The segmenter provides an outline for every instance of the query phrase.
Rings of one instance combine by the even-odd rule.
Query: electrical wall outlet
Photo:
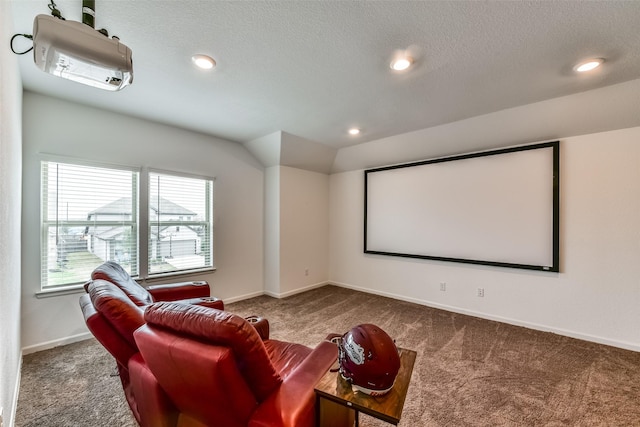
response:
[[[484,288],[477,288],[477,296],[480,297],[484,297]]]
[[[446,291],[446,282],[440,282],[440,291]]]

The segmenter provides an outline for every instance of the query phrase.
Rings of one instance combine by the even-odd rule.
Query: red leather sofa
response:
[[[142,427],[249,426],[291,426],[310,427],[314,425],[314,385],[336,359],[338,350],[334,344],[323,342],[314,350],[301,345],[269,339],[268,320],[255,316],[244,318],[213,308],[209,304],[222,307],[222,301],[191,293],[192,288],[187,284],[186,291],[173,294],[180,301],[145,304],[148,300],[144,293],[135,289],[138,284],[114,273],[121,269],[107,265],[96,272],[86,286],[87,293],[79,298],[86,325],[95,337],[115,359],[125,396],[135,418]],[[200,408],[192,413],[193,405],[182,406],[185,398],[180,396],[188,396]],[[175,360],[167,352],[183,354],[187,359]],[[141,352],[137,339],[144,343],[146,359]],[[147,327],[145,316],[146,311],[154,324]],[[135,330],[140,330],[140,337],[134,338]],[[148,364],[146,358],[153,359],[152,366]],[[167,372],[174,376],[167,380]],[[179,290],[184,284],[175,287]]]
[[[303,345],[269,339],[262,339],[256,330],[245,319],[228,312],[176,302],[162,302],[147,306],[144,315],[145,324],[134,332],[134,337],[148,371],[136,376],[142,380],[133,384],[134,392],[138,395],[158,387],[165,393],[159,398],[145,399],[142,412],[153,418],[150,425],[178,427],[210,427],[214,426],[235,427],[313,427],[315,423],[315,401],[314,386],[336,360],[338,353],[336,345],[329,341],[332,335],[312,349]]]
[[[94,336],[116,360],[118,372],[127,401],[136,419],[141,422],[137,399],[132,390],[129,363],[140,365],[143,363],[132,333],[144,323],[143,315],[145,307],[156,301],[170,301],[179,300],[189,304],[196,304],[220,309],[224,308],[223,301],[210,296],[210,288],[207,282],[185,282],[144,287],[135,282],[127,272],[117,263],[108,261],[96,268],[91,275],[91,280],[84,284],[87,294],[80,296],[80,304],[87,327]],[[254,316],[251,320],[268,336],[268,322]]]
[[[161,409],[159,413],[164,414],[171,413],[173,407],[162,389],[158,386],[140,354],[133,336],[135,330],[145,323],[144,312],[147,306],[137,306],[122,289],[109,281],[98,279],[87,283],[87,294],[80,296],[80,304],[87,327],[98,341],[115,358],[118,372],[126,399],[134,416],[141,426],[160,427],[175,425],[163,416],[159,417],[155,412],[145,412],[145,408],[155,411]],[[256,316],[251,316],[246,319],[254,328],[261,338],[269,339],[269,325],[267,319]],[[138,392],[134,392],[136,383],[145,385],[137,387]],[[145,404],[145,402],[153,402],[153,404]]]

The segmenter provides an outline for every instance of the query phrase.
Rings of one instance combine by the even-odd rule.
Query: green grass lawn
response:
[[[62,269],[55,271],[47,271],[47,282],[46,286],[68,285],[73,284],[82,283],[90,279],[92,271],[98,266],[103,263],[102,259],[86,251],[81,252],[74,252],[67,255],[67,261]],[[127,270],[129,265],[121,265]]]
[[[94,269],[104,262],[102,259],[87,251],[69,253],[64,267],[56,270],[47,271],[46,286],[59,286],[83,283],[91,278],[91,274]],[[151,262],[151,269],[154,274],[175,271],[179,268],[163,261],[158,260]],[[126,270],[130,272],[131,263],[123,263],[118,263]]]

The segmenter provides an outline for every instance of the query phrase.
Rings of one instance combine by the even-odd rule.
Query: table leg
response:
[[[318,420],[317,427],[358,427],[358,420],[357,411],[327,399],[321,397],[317,399],[317,410]]]

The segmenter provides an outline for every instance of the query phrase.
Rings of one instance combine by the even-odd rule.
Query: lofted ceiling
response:
[[[49,75],[35,68],[31,53],[18,58],[23,86],[27,90],[197,131],[243,144],[280,131],[337,149],[511,108],[640,78],[640,1],[230,1],[96,0],[96,28],[105,28],[133,50],[134,83],[120,92],[106,92]],[[11,0],[15,32],[32,34],[33,18],[38,14],[49,14],[48,0]],[[395,51],[409,49],[416,62],[407,72],[393,72],[388,65]],[[592,57],[606,58],[605,65],[591,74],[577,75],[572,69],[577,61]],[[58,8],[66,19],[81,21],[81,0],[57,0]],[[194,68],[190,59],[193,54],[208,54],[217,60],[217,67],[208,73]],[[346,132],[353,125],[363,130],[356,138]]]

